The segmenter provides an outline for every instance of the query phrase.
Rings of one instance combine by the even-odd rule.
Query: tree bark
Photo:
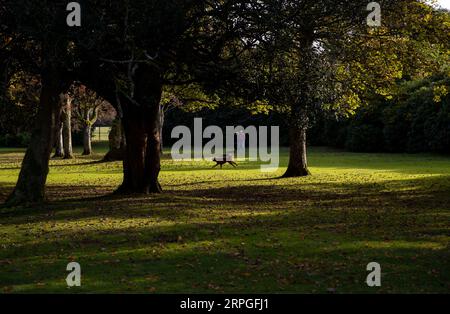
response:
[[[307,131],[309,124],[309,109],[314,107],[315,97],[315,89],[313,85],[315,73],[315,61],[314,36],[310,29],[306,31],[300,41],[300,48],[298,52],[299,58],[299,66],[302,70],[295,79],[297,81],[293,101],[291,105],[291,111],[289,115],[289,127],[290,149],[290,155],[288,167],[283,177],[303,177],[311,174],[308,168],[307,157]]]
[[[290,126],[289,134],[290,144],[290,149],[289,162],[288,167],[283,177],[287,178],[292,177],[302,177],[307,176],[311,174],[308,168],[307,157],[307,146],[306,139],[307,127],[298,125],[294,123],[294,124]]]
[[[163,130],[165,118],[165,114],[160,105],[159,112],[159,126],[160,144],[160,154],[163,155]]]
[[[72,110],[71,101],[70,97],[67,94],[65,97],[65,102],[64,109],[62,114],[63,124],[63,139],[64,155],[64,159],[72,159],[73,157],[72,139],[71,118],[71,114]]]
[[[147,130],[147,144],[145,160],[145,170],[144,174],[146,179],[144,183],[146,188],[145,193],[161,193],[162,189],[158,179],[161,168],[160,163],[162,153],[161,136],[160,132],[161,128],[160,123],[160,112],[159,99],[158,104],[154,106],[155,109],[151,112],[150,112],[149,116],[155,116],[149,122]]]
[[[158,105],[151,108],[128,108],[124,111],[123,124],[126,143],[124,153],[123,167],[124,175],[123,182],[116,193],[123,193],[127,194],[134,193],[142,194],[161,193],[162,190],[158,180],[160,169],[160,144],[158,112]]]
[[[83,144],[84,148],[83,153],[84,156],[90,155],[92,154],[91,135],[91,131],[92,129],[90,125],[85,125],[83,133],[84,133],[83,140]]]
[[[116,118],[113,122],[109,136],[109,149],[108,153],[104,157],[103,161],[107,162],[114,161],[123,160],[124,153],[125,147],[125,142],[122,130],[122,123],[120,118]]]
[[[42,74],[42,85],[40,99],[40,105],[32,137],[24,158],[18,180],[14,190],[7,200],[6,205],[13,206],[28,203],[34,203],[43,201],[45,196],[45,184],[49,170],[49,161],[54,142],[56,127],[59,123],[61,114],[60,87],[60,76],[58,70],[52,69],[47,72]]]
[[[55,149],[55,153],[53,157],[54,158],[60,158],[64,157],[63,147],[63,126],[62,122],[60,122],[57,127],[56,129],[56,133],[55,142],[56,140]]]
[[[162,192],[158,179],[160,168],[160,150],[159,119],[160,103],[162,91],[162,79],[157,69],[150,65],[144,64],[135,65],[132,72],[133,88],[125,95],[122,91],[118,91],[113,74],[105,73],[104,67],[100,67],[95,61],[91,64],[85,63],[78,72],[80,80],[116,107],[117,111],[122,113],[123,136],[125,144],[123,163],[123,181],[120,187],[116,190],[116,194],[151,193],[158,193]]]
[[[162,83],[159,74],[150,68],[145,66],[141,66],[136,70],[134,84],[135,84],[134,101],[133,103],[122,96],[121,103],[126,103],[123,107],[123,116],[122,121],[126,144],[123,165],[124,176],[122,184],[116,192],[128,194],[131,193],[146,194],[163,192],[158,180],[160,169],[160,154],[161,150],[160,141],[160,125],[159,121],[160,115],[160,103],[162,91]]]

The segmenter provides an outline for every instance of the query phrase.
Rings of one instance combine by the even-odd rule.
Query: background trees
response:
[[[123,134],[122,124],[120,118],[116,117],[112,123],[111,130],[108,137],[109,146],[109,150],[105,156],[104,155],[103,161],[108,162],[114,161],[123,160],[125,147],[126,143]]]
[[[431,123],[425,128],[423,122],[417,121],[415,131],[411,131],[410,122],[415,117],[420,120],[433,119],[431,112],[445,108],[445,91],[448,87],[448,69],[450,62],[448,53],[449,31],[449,11],[435,10],[429,6],[417,1],[399,3],[399,7],[395,12],[403,12],[407,14],[385,14],[384,18],[387,22],[384,27],[372,31],[371,37],[356,39],[344,45],[333,45],[340,50],[341,59],[345,61],[346,67],[342,65],[338,73],[342,90],[348,90],[338,99],[337,104],[350,103],[347,99],[352,99],[360,109],[350,106],[347,115],[339,115],[332,103],[331,110],[335,115],[330,115],[317,125],[315,143],[330,145],[334,145],[356,151],[386,151],[407,152],[430,151],[431,147],[422,141],[433,142],[432,138],[424,136],[430,128]],[[443,94],[442,101],[443,106],[439,108],[431,90],[436,89],[437,93]],[[405,106],[406,98],[411,98],[410,105]],[[365,49],[355,49],[355,45]],[[332,136],[337,132],[340,136]],[[416,98],[420,93],[421,99]],[[415,137],[414,134],[423,134]]]
[[[63,155],[64,159],[72,159],[73,157],[72,129],[72,120],[73,100],[73,96],[68,92],[60,95],[60,99],[62,107],[61,116],[62,124],[61,122],[62,127],[62,131]]]
[[[168,78],[172,82],[188,79],[187,65],[217,61],[227,39],[236,28],[225,29],[234,23],[228,14],[224,14],[224,9],[233,7],[230,2],[216,6],[196,1],[120,1],[112,3],[93,1],[85,3],[83,17],[85,27],[78,29],[69,29],[65,23],[65,1],[47,2],[29,0],[20,2],[6,1],[1,11],[2,29],[6,36],[16,36],[19,42],[17,46],[22,55],[32,56],[19,61],[30,63],[30,68],[40,77],[42,85],[38,117],[30,146],[27,151],[17,186],[10,200],[10,204],[42,200],[44,196],[44,187],[48,170],[48,162],[60,116],[61,104],[59,97],[75,79],[90,87],[116,107],[122,122],[127,145],[125,150],[123,183],[118,191],[126,193],[145,193],[162,191],[157,178],[160,170],[159,119],[159,106],[163,85]],[[208,34],[201,39],[201,34]]]
[[[99,111],[104,104],[104,100],[98,97],[96,93],[87,89],[84,85],[76,84],[78,85],[73,86],[72,93],[74,99],[74,103],[75,107],[74,110],[76,118],[82,130],[83,134],[83,155],[90,155],[92,152],[92,146],[91,142],[93,126],[97,120],[99,116]]]
[[[248,60],[248,80],[258,92],[257,98],[268,101],[273,109],[284,114],[289,129],[290,147],[290,162],[284,177],[305,176],[309,174],[306,152],[306,134],[311,116],[325,104],[330,102],[335,96],[335,84],[334,77],[338,64],[337,56],[330,50],[330,41],[346,42],[355,36],[368,36],[367,28],[365,24],[367,15],[366,9],[367,1],[313,1],[305,0],[303,1],[265,1],[259,8],[258,27],[266,30],[258,42]]]
[[[124,180],[117,193],[157,193],[162,191],[158,179],[160,168],[160,134],[161,111],[160,103],[164,85],[183,85],[195,82],[205,83],[223,81],[223,68],[237,57],[237,46],[231,45],[238,41],[246,26],[240,22],[246,11],[250,11],[249,1],[226,1],[214,3],[195,1],[173,1],[126,1],[111,3],[89,2],[85,10],[89,27],[75,34],[76,49],[81,65],[77,70],[79,80],[115,106],[121,119],[126,142],[124,158]]]
[[[0,145],[4,146],[25,147],[29,144],[31,128],[37,113],[40,89],[40,81],[38,77],[23,71],[18,71],[7,78],[2,94],[0,94]]]
[[[355,115],[339,120],[329,117],[318,123],[313,130],[314,134],[313,144],[333,146],[357,152],[385,152],[406,153],[430,152],[449,153],[448,145],[450,118],[448,111],[449,95],[448,91],[450,83],[448,74],[441,73],[425,79],[403,82],[398,85],[396,93],[390,99],[380,96],[374,98],[366,105],[356,111]]]
[[[172,0],[164,1],[90,1],[83,3],[83,28],[69,28],[65,23],[65,1],[44,2],[32,0],[19,2],[7,0],[0,10],[1,22],[1,111],[23,120],[32,115],[21,109],[17,111],[17,104],[30,103],[30,111],[36,111],[36,124],[16,189],[11,197],[11,203],[43,200],[50,151],[57,137],[57,148],[61,148],[61,112],[64,119],[63,125],[65,156],[71,157],[69,139],[70,107],[75,109],[86,133],[85,153],[90,154],[89,135],[99,105],[93,99],[94,93],[114,106],[121,126],[116,122],[114,136],[123,133],[120,140],[113,141],[112,150],[123,151],[124,178],[117,193],[158,193],[162,190],[158,180],[161,150],[161,135],[168,107],[180,109],[172,104],[204,105],[211,108],[233,103],[230,107],[263,108],[279,117],[288,130],[290,141],[290,162],[285,177],[309,175],[306,155],[307,129],[320,120],[337,125],[330,117],[346,118],[371,102],[385,104],[393,100],[403,101],[403,80],[427,80],[431,74],[444,73],[448,60],[448,12],[434,10],[420,1],[384,1],[382,27],[375,29],[366,27],[367,1],[300,0],[296,1],[254,0],[232,0],[213,2]],[[362,134],[377,133],[376,139],[390,133],[387,126],[382,133],[377,127],[349,123],[347,138],[349,143],[361,142]],[[66,92],[75,80],[92,91],[92,99],[75,104]],[[444,78],[435,81],[425,88],[431,91],[444,102],[448,83]],[[421,124],[417,121],[410,134],[420,134]],[[386,146],[376,140],[366,146]],[[374,105],[372,112],[389,112]],[[443,110],[438,124],[446,125]],[[40,94],[39,105],[34,105],[38,89]],[[3,122],[0,127],[5,130],[9,127]],[[21,130],[7,130],[19,134]]]
[[[67,62],[69,49],[64,22],[60,17],[65,14],[65,6],[62,1],[49,1],[44,3],[35,1],[6,1],[0,12],[3,33],[14,41],[19,56],[23,57],[19,61],[26,65],[33,74],[40,76],[41,86],[39,101],[39,108],[28,148],[23,161],[17,185],[8,200],[8,204],[43,201],[45,193],[45,183],[49,169],[48,164],[54,141],[55,130],[60,118],[61,105],[60,94],[66,90],[71,83],[66,74],[70,66]]]
[[[265,26],[269,30],[255,47],[247,62],[247,77],[252,90],[258,90],[256,98],[268,101],[270,108],[283,114],[289,127],[290,143],[290,161],[285,177],[308,175],[306,152],[306,130],[318,116],[332,114],[336,117],[347,117],[353,115],[358,108],[381,97],[389,100],[395,92],[398,80],[437,71],[439,63],[449,64],[441,43],[448,32],[443,30],[448,13],[434,10],[428,5],[418,1],[384,1],[382,5],[383,12],[381,28],[369,28],[366,23],[367,13],[365,9],[368,4],[363,1],[342,1],[338,4],[327,1],[267,1],[261,9],[262,20],[256,24]],[[363,125],[361,130],[355,130],[355,137],[364,138],[363,133],[367,133],[370,126]],[[367,139],[367,146],[375,148],[380,146],[375,136]],[[435,60],[431,61],[428,56],[432,50]]]

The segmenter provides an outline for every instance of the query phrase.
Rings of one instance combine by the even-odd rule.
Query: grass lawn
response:
[[[277,179],[284,169],[276,173],[260,173],[258,163],[240,163],[238,168],[211,169],[211,162],[175,162],[165,158],[161,175],[164,194],[144,197],[120,197],[108,195],[121,183],[121,163],[93,163],[104,155],[104,146],[96,147],[97,155],[69,160],[52,160],[48,184],[49,203],[41,207],[0,209],[0,292],[60,292],[67,293],[90,292],[195,293],[277,293],[311,293],[450,292],[450,157],[429,155],[356,154],[314,147],[310,152],[311,178]],[[13,187],[18,174],[23,151],[0,149],[0,201],[4,200]],[[82,287],[69,289],[66,285],[66,266],[71,260],[80,263],[82,270]],[[366,265],[374,260],[382,266],[382,287],[369,289],[366,284]],[[287,155],[283,150],[282,163],[286,167]]]

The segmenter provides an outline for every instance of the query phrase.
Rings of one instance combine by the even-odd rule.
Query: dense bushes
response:
[[[32,128],[37,111],[37,103],[19,101],[15,103],[11,100],[6,98],[0,97],[0,147],[25,147],[29,144]]]
[[[367,107],[360,108],[355,116],[343,121],[327,120],[317,127],[323,130],[319,138],[311,139],[321,144],[339,147],[358,152],[406,152],[410,153],[427,152],[450,153],[450,78],[441,76],[415,82],[406,83],[401,86],[397,95],[390,100],[378,99],[372,100]],[[313,134],[320,134],[316,130]]]
[[[10,101],[0,97],[0,147],[24,147],[28,146],[30,139],[32,121],[34,120],[35,108],[28,106],[23,106],[15,105]]]
[[[30,141],[30,138],[31,134],[27,132],[22,132],[14,135],[12,134],[0,134],[0,147],[27,147]]]

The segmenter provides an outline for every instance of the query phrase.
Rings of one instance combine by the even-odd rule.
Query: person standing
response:
[[[246,137],[245,133],[242,130],[237,133],[237,145],[239,150],[241,150],[245,151],[245,147]]]

